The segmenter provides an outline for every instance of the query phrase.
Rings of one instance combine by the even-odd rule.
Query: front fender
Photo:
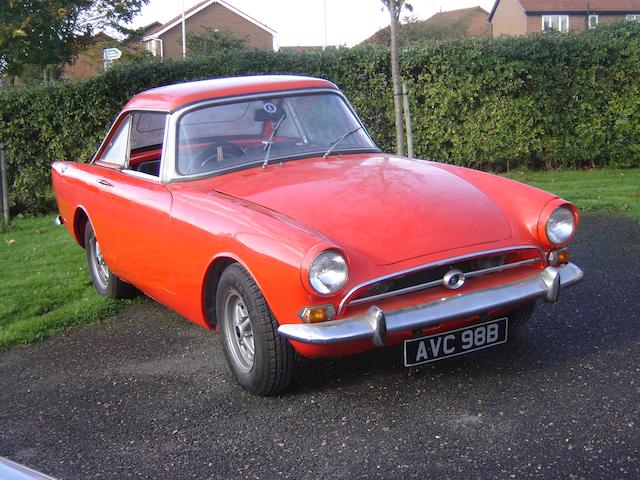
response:
[[[213,294],[205,289],[205,283],[211,264],[220,258],[227,258],[242,264],[256,281],[272,311],[280,323],[298,322],[296,313],[303,307],[318,300],[303,288],[300,278],[300,268],[305,255],[319,240],[312,232],[297,228],[273,215],[234,201],[227,196],[184,191],[176,191],[174,195],[171,226],[171,254],[176,281],[176,299],[172,307],[191,320],[203,326],[208,326],[204,295]]]

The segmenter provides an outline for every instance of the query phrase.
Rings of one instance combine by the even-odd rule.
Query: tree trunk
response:
[[[402,108],[400,68],[399,61],[398,30],[399,11],[395,0],[388,0],[387,3],[390,15],[390,36],[391,66],[393,87],[395,118],[396,140],[396,150],[398,155],[404,155],[404,149],[403,112]]]

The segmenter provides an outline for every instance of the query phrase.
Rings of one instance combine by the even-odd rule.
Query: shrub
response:
[[[415,44],[401,51],[402,75],[409,85],[414,135],[414,149],[418,157],[497,171],[520,166],[531,168],[640,167],[640,25],[626,22],[580,34],[548,35],[500,39],[459,39]],[[114,116],[133,95],[148,88],[189,80],[236,75],[287,73],[318,76],[332,80],[345,92],[380,146],[387,151],[394,150],[393,108],[388,50],[384,47],[368,46],[304,53],[256,51],[219,51],[205,58],[158,62],[153,60],[122,65],[92,79],[37,88],[22,88],[0,91],[0,142],[6,143],[12,207],[17,211],[36,213],[53,208],[49,174],[49,164],[58,159],[84,160],[92,155]]]

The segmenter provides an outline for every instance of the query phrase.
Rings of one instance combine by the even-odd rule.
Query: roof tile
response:
[[[587,12],[587,10],[595,12],[610,12],[631,13],[640,12],[640,0],[519,0],[526,13],[527,12]]]

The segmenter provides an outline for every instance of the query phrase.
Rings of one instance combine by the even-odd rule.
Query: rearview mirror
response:
[[[262,122],[267,121],[275,121],[279,120],[285,116],[285,112],[274,104],[267,101],[263,107],[255,110],[254,115],[254,121],[258,121]]]

